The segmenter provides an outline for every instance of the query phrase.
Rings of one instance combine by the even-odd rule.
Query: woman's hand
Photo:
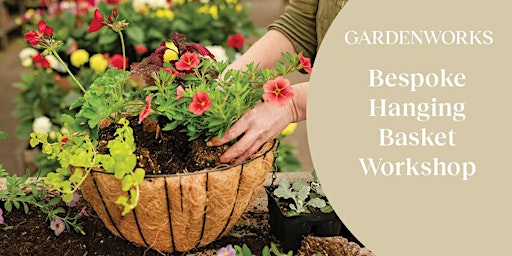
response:
[[[207,145],[210,146],[220,146],[239,137],[239,140],[233,145],[221,156],[220,161],[223,163],[228,163],[234,160],[234,163],[239,163],[249,158],[252,154],[256,153],[265,142],[276,137],[289,123],[300,121],[305,119],[305,110],[307,94],[307,82],[299,85],[294,86],[295,96],[291,101],[282,107],[266,103],[259,103],[252,109],[246,113],[232,126],[225,132],[224,136],[220,139],[216,137],[210,140]]]

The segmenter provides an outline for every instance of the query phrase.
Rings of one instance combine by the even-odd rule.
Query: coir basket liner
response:
[[[114,203],[118,197],[127,193],[121,190],[121,182],[112,175],[98,170],[92,171],[82,185],[82,195],[92,206],[105,225],[113,234],[126,239],[136,244],[154,249],[162,252],[183,251],[188,251],[194,248],[204,246],[228,233],[254,198],[256,194],[261,188],[274,163],[274,151],[277,143],[273,141],[266,143],[258,153],[251,159],[242,164],[191,173],[160,176],[146,176],[140,187],[140,198],[137,207],[125,216],[121,216],[122,208]]]

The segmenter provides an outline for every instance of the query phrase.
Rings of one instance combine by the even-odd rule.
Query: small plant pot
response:
[[[272,232],[280,242],[280,244],[285,251],[291,250],[297,252],[300,247],[302,239],[308,235],[312,235],[320,237],[339,236],[345,237],[349,241],[357,243],[362,247],[364,247],[342,222],[335,212],[325,213],[320,212],[316,213],[301,214],[297,216],[286,216],[286,214],[279,205],[277,199],[273,194],[274,189],[278,186],[270,186],[265,188],[268,198],[269,221]]]

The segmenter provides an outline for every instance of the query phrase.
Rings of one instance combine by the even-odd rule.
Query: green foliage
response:
[[[270,246],[265,246],[262,251],[262,256],[269,256],[273,255],[278,256],[292,256],[294,252],[290,251],[287,253],[282,253],[273,242]],[[245,244],[241,245],[243,246],[235,245],[234,248],[236,252],[236,256],[253,256],[253,255],[249,247]]]
[[[7,139],[8,137],[8,136],[5,132],[1,131],[0,132],[0,139]]]
[[[43,213],[47,214],[48,218],[52,220],[56,218],[58,215],[67,212],[64,208],[57,205],[61,201],[61,197],[55,197],[49,200],[42,180],[29,180],[30,174],[29,169],[22,177],[18,177],[15,173],[11,177],[6,171],[0,164],[0,178],[6,178],[6,190],[0,190],[0,201],[4,201],[4,207],[6,211],[10,212],[15,209],[20,209],[22,206],[25,214],[29,214],[29,205],[33,205],[41,209]],[[68,209],[66,216],[60,218],[66,223],[66,229],[69,231],[72,227],[77,233],[85,234],[82,225],[79,221],[81,216],[77,214],[73,216],[70,209]]]
[[[74,135],[57,133],[57,142],[49,142],[47,134],[39,134],[31,133],[30,145],[33,147],[41,143],[43,153],[47,155],[49,159],[57,159],[61,166],[54,172],[48,173],[44,181],[51,189],[62,193],[62,200],[69,203],[73,198],[74,194],[83,182],[93,168],[103,168],[107,173],[111,173],[118,179],[122,180],[122,185],[123,191],[129,192],[129,197],[121,196],[116,203],[122,205],[124,209],[122,214],[125,215],[137,205],[139,196],[139,184],[143,181],[145,173],[143,169],[139,168],[135,169],[136,162],[134,138],[133,137],[133,130],[129,127],[129,123],[125,118],[121,118],[118,123],[120,127],[116,129],[115,138],[108,143],[109,154],[101,154],[96,151],[96,141],[92,139],[89,135]],[[74,120],[68,118],[69,122]]]
[[[291,184],[286,180],[282,179],[279,184],[279,186],[275,189],[273,193],[276,197],[281,198],[286,200],[289,199],[293,202],[288,205],[289,208],[287,212],[287,216],[295,216],[304,213],[311,213],[314,207],[324,213],[328,213],[333,211],[332,207],[327,201],[322,188],[318,182],[307,182],[302,180],[298,180]]]

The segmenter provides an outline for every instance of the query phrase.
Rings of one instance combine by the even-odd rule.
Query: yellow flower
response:
[[[209,11],[209,7],[208,5],[204,5],[202,6],[199,8],[198,8],[196,12],[199,13],[207,13]]]
[[[218,7],[215,5],[214,5],[210,7],[208,13],[209,11],[209,13],[212,17],[213,19],[217,20],[219,18],[218,15]]]
[[[170,20],[173,20],[174,18],[174,14],[172,10],[166,9],[158,9],[157,11],[156,9],[155,16],[156,16],[160,18],[166,18]]]
[[[293,134],[297,127],[297,123],[291,123],[286,126],[288,127],[286,127],[282,130],[281,135],[286,136]]]
[[[243,10],[243,6],[241,4],[237,4],[235,8],[236,13],[237,12],[241,12]]]
[[[172,1],[173,4],[180,5],[184,4],[185,0],[176,0]]]
[[[71,64],[76,67],[80,67],[89,61],[89,54],[86,50],[82,49],[78,49],[73,52],[70,57]]]
[[[136,9],[136,12],[144,14],[149,14],[149,8],[147,4],[144,4],[142,5]]]
[[[90,57],[90,67],[97,73],[103,73],[106,69],[108,66],[108,61],[103,55],[98,53],[99,54],[94,54],[94,55]]]
[[[230,4],[237,3],[238,3],[238,0],[226,0],[226,3]]]
[[[175,46],[173,42],[166,42],[166,45],[169,49],[166,50],[164,54],[164,62],[168,62],[173,60],[177,60],[179,59],[178,55],[179,51],[177,47]]]

